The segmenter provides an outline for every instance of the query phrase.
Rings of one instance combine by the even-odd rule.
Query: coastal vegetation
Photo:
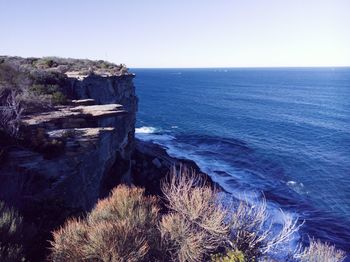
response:
[[[106,76],[117,75],[121,75],[127,73],[127,68],[123,65],[118,65],[101,60],[95,61],[85,59],[76,59],[51,57],[43,58],[27,58],[0,56],[0,129],[11,137],[16,137],[18,134],[20,120],[23,115],[43,111],[51,110],[57,105],[63,105],[67,103],[70,95],[67,86],[70,86],[66,74],[76,77],[81,76],[87,76],[91,74],[108,75]]]
[[[22,232],[23,224],[23,218],[19,215],[17,211],[12,208],[7,207],[4,203],[0,201],[0,261],[5,262],[24,261],[23,246],[22,247],[23,236]]]
[[[266,204],[262,203],[254,206],[242,200],[233,210],[222,205],[219,191],[209,184],[199,175],[187,169],[183,168],[179,170],[173,169],[169,177],[162,184],[163,195],[161,199],[153,196],[146,196],[143,189],[122,185],[115,188],[109,197],[98,202],[94,209],[83,219],[69,219],[64,226],[53,232],[51,261],[201,261],[231,261],[235,262],[252,261],[273,261],[274,257],[298,229],[300,225],[296,220],[286,220],[279,232],[273,232],[266,216]],[[319,241],[311,240],[310,246],[290,253],[285,259],[289,261],[298,261],[339,262],[344,260],[345,253],[327,244],[323,244]]]
[[[59,109],[73,107],[70,81],[95,74],[110,75],[121,75],[128,72],[125,66],[98,61],[52,58],[36,58],[0,57],[0,166],[6,166],[4,178],[10,186],[4,190],[3,196],[8,199],[7,190],[17,196],[22,189],[32,187],[32,191],[25,191],[14,203],[24,200],[21,211],[23,218],[15,209],[0,202],[0,261],[23,261],[25,256],[29,261],[41,261],[45,258],[51,261],[223,261],[241,262],[262,261],[316,262],[342,262],[346,254],[329,244],[311,238],[308,245],[286,250],[289,243],[303,223],[281,212],[284,221],[276,227],[271,221],[266,201],[253,202],[246,199],[240,200],[229,198],[207,177],[184,167],[171,169],[167,177],[163,178],[173,164],[166,166],[156,150],[157,156],[143,154],[141,158],[130,157],[133,147],[134,118],[123,120],[120,125],[129,124],[129,129],[110,137],[110,144],[119,145],[114,139],[125,136],[127,159],[121,161],[119,155],[111,156],[117,149],[113,147],[106,151],[99,144],[98,136],[92,132],[95,143],[92,148],[88,138],[78,140],[82,129],[96,130],[97,123],[91,120],[91,111],[74,119],[62,116],[60,121],[39,125],[22,132],[23,122],[35,114],[44,115],[59,113]],[[100,155],[108,157],[101,162],[101,174],[111,176],[106,179],[97,176],[95,171],[78,173],[69,170],[72,162],[65,163],[57,156],[66,154],[78,167],[85,156],[81,153],[96,149],[94,156]],[[139,187],[122,184],[121,176],[135,172],[130,181],[137,177]],[[125,102],[125,97],[130,100],[131,82],[129,87],[123,82],[124,92],[116,103]],[[33,225],[34,229],[30,241],[25,239],[23,231]],[[72,207],[68,205],[83,194],[78,190],[87,192],[84,200]],[[76,181],[80,182],[81,177],[92,179],[90,181],[75,191]],[[57,194],[51,199],[46,199],[53,191],[42,195],[29,193],[44,192],[52,187]],[[95,85],[99,88],[106,88],[114,78],[104,78],[106,85]],[[14,168],[15,161],[27,158],[27,162],[20,163],[19,167]],[[46,133],[58,130],[52,138]],[[92,189],[96,190],[94,199],[90,199]],[[84,163],[94,162],[89,155]],[[66,197],[67,190],[74,191],[72,195]],[[78,145],[84,146],[83,150],[77,152]],[[90,205],[85,205],[86,198],[90,200]],[[63,181],[62,187],[53,187]],[[11,154],[20,157],[11,159]],[[109,196],[103,199],[114,186]],[[88,99],[78,101],[85,104]],[[66,150],[67,143],[72,151]],[[51,174],[51,169],[59,172]],[[147,175],[139,175],[145,170]],[[50,169],[43,168],[47,163]],[[86,164],[85,170],[92,167]],[[114,82],[116,89],[120,85]],[[29,203],[29,208],[22,208]],[[100,199],[91,211],[98,198]]]

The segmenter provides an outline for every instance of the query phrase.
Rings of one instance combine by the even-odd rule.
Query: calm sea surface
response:
[[[270,204],[306,220],[300,234],[305,240],[310,235],[335,244],[339,247],[349,251],[350,247],[350,68],[292,68],[290,69],[133,69],[139,102],[137,137],[142,139],[151,140],[166,147],[171,155],[190,158],[194,160],[229,192],[233,194],[260,192],[264,194]]]

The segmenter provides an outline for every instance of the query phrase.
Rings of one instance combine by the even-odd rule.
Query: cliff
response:
[[[68,217],[83,215],[92,209],[99,199],[106,197],[115,186],[121,183],[134,184],[146,188],[147,194],[160,194],[160,182],[174,165],[186,165],[200,171],[194,162],[171,158],[165,150],[156,145],[136,140],[134,136],[137,107],[138,101],[133,83],[134,76],[123,65],[119,66],[102,61],[77,60],[54,58],[49,59],[0,57],[0,106],[1,120],[6,114],[7,110],[17,105],[20,116],[20,123],[16,132],[6,132],[6,125],[0,124],[0,200],[18,209],[23,216],[29,238],[25,244],[26,253],[29,260],[38,261],[44,259],[52,230],[62,225]],[[15,97],[12,104],[7,103],[11,97]]]
[[[104,73],[104,71],[90,71],[86,74],[77,72],[56,72],[55,69],[62,65],[58,64],[53,67],[37,69],[35,79],[31,77],[32,71],[22,68],[29,65],[28,60],[19,58],[7,58],[5,62],[11,61],[10,66],[12,74],[17,78],[21,74],[33,81],[16,94],[16,98],[23,97],[26,91],[32,88],[38,79],[37,75],[44,76],[45,80],[39,83],[45,88],[57,83],[60,92],[67,98],[64,104],[51,104],[41,110],[29,110],[21,115],[21,122],[18,136],[14,138],[7,135],[0,129],[0,199],[17,208],[24,217],[27,224],[33,229],[28,253],[35,259],[39,246],[46,242],[51,230],[61,224],[69,216],[82,214],[93,207],[99,198],[107,196],[111,188],[121,182],[131,183],[131,157],[134,147],[134,135],[137,105],[137,99],[133,82],[134,75],[129,73],[125,69]],[[0,97],[5,94],[8,86],[13,90],[20,89],[13,82],[7,81],[0,77]],[[53,82],[47,76],[51,76],[52,72],[58,73]],[[6,108],[7,104],[1,104],[2,108]],[[17,71],[13,72],[12,67]]]

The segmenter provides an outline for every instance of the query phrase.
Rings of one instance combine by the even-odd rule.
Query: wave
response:
[[[147,126],[142,126],[144,127],[136,128],[135,129],[135,133],[138,134],[148,134],[155,133],[157,129],[153,127]]]
[[[154,128],[156,127],[147,126],[143,126],[139,128],[135,128],[135,134],[136,138],[137,138],[144,141],[153,142],[159,144],[160,142],[164,143],[164,142],[172,140],[176,138],[170,135],[160,133],[160,129]]]

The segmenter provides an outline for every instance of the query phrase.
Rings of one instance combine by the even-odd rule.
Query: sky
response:
[[[39,0],[0,0],[0,55],[14,55],[28,57],[54,56],[78,58],[102,59],[117,63],[124,63],[129,67],[240,67],[321,66],[350,66],[350,0],[188,0],[61,0],[57,1]]]

